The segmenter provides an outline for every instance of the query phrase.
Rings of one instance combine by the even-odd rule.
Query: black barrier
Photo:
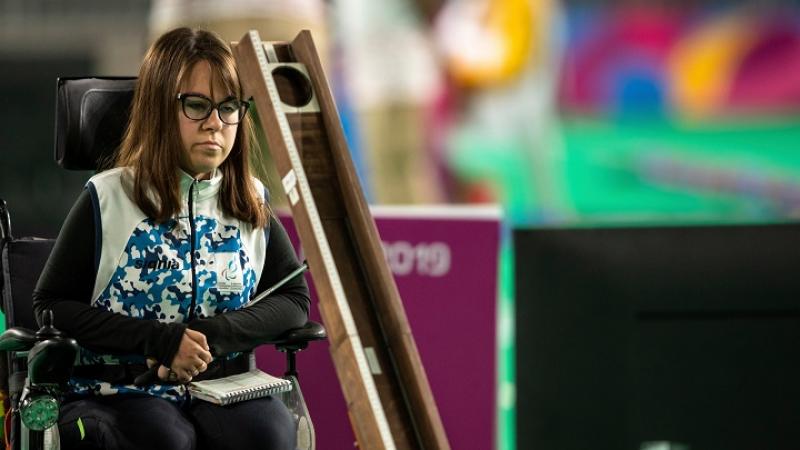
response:
[[[773,225],[574,229],[528,229],[515,231],[517,434],[518,449],[674,449],[706,450],[795,449],[800,437],[800,224]]]

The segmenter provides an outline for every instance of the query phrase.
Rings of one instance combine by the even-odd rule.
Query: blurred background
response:
[[[55,236],[66,213],[90,174],[65,172],[52,161],[55,81],[58,76],[97,75],[136,75],[142,55],[154,37],[177,25],[202,26],[234,42],[252,27],[266,40],[291,40],[300,29],[311,29],[321,52],[354,159],[371,204],[501,204],[508,226],[561,226],[788,222],[800,216],[800,125],[800,1],[770,0],[240,0],[223,2],[200,0],[0,0],[0,144],[0,196],[9,202],[15,235]],[[510,329],[510,266],[501,275],[501,334]],[[513,360],[504,369],[511,387],[498,398],[513,408]],[[513,422],[501,415],[499,437],[513,446]]]
[[[741,222],[793,219],[798,213],[800,159],[794,149],[800,130],[795,124],[800,106],[800,15],[797,1],[718,1],[392,0],[284,1],[124,0],[1,0],[0,5],[0,88],[3,152],[0,193],[11,205],[17,234],[54,235],[87,175],[59,171],[52,161],[55,77],[92,74],[135,75],[144,51],[155,35],[180,24],[213,29],[229,40],[237,40],[249,28],[258,28],[266,40],[289,40],[302,28],[311,29],[321,51],[350,144],[370,201],[375,204],[442,203],[501,203],[513,224]]]

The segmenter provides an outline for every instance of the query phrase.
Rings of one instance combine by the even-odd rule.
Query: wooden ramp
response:
[[[385,260],[376,227],[367,205],[348,150],[336,108],[310,33],[304,30],[291,42],[262,42],[257,31],[250,31],[233,48],[246,98],[252,98],[272,156],[290,203],[294,220],[318,294],[321,315],[328,332],[332,357],[347,404],[351,421],[360,449],[450,449],[391,271]]]

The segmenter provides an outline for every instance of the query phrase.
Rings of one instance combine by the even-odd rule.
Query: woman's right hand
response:
[[[170,369],[174,372],[177,377],[177,381],[184,383],[191,381],[191,379],[207,369],[213,358],[209,350],[206,337],[203,333],[193,330],[187,328],[184,333],[178,350],[172,362]],[[159,377],[163,379],[168,379],[168,371],[164,366],[159,369]]]

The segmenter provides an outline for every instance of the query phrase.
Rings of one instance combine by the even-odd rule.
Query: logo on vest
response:
[[[241,292],[243,289],[243,275],[238,252],[230,252],[226,253],[216,253],[214,256],[214,270],[217,276],[216,279],[217,283],[216,288],[221,293],[226,293]]]
[[[160,270],[170,269],[173,270],[181,268],[179,259],[161,258],[163,259],[149,258],[144,259],[138,259],[134,260],[134,267],[137,269]]]

